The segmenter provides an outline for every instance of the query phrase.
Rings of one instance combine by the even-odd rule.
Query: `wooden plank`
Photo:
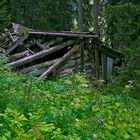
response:
[[[42,44],[38,41],[36,41],[36,43],[40,48],[41,49],[48,49],[53,45],[55,44],[55,41],[51,40],[51,41],[46,42]]]
[[[121,52],[113,49],[105,46],[106,45],[99,44],[95,44],[94,39],[91,44],[88,46],[90,49],[91,50],[95,49],[103,53],[104,55],[105,53],[108,57],[115,58],[120,58],[121,60],[125,58],[124,57],[125,55]]]
[[[21,43],[26,39],[28,38],[28,35],[26,35],[22,37],[16,41],[11,45],[9,49],[7,49],[6,54],[7,55],[11,53],[19,44],[20,46],[20,42]]]

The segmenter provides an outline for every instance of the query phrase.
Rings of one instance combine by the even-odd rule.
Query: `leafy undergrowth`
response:
[[[105,140],[135,140],[140,137],[140,105],[139,101],[133,99],[124,92],[122,87],[118,85],[112,84],[107,86],[93,87],[92,89],[88,86],[87,82],[84,77],[79,74],[70,76],[70,77],[60,79],[57,81],[47,81],[35,78],[28,78],[22,75],[17,75],[13,73],[5,71],[2,69],[0,69],[0,140],[90,140],[94,139]]]

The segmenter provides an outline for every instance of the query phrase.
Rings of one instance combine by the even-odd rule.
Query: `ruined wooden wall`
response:
[[[9,59],[8,63],[3,67],[7,68],[11,68],[15,71],[19,73],[41,77],[46,78],[48,77],[57,78],[69,75],[75,73],[80,72],[83,65],[84,67],[84,72],[91,81],[97,80],[96,69],[97,66],[95,62],[95,50],[98,50],[99,52],[104,54],[104,58],[106,61],[106,65],[102,66],[101,57],[99,54],[99,60],[100,60],[98,68],[99,72],[99,76],[98,78],[106,80],[107,74],[107,57],[114,59],[118,58],[119,60],[123,59],[123,54],[117,51],[107,47],[100,41],[96,35],[82,32],[78,33],[66,32],[48,32],[34,31],[30,31],[24,35],[20,35],[16,32],[11,33],[7,31],[4,35],[0,37],[0,47],[3,51],[2,53],[6,55]],[[82,57],[80,51],[80,45],[81,41],[84,45],[84,53]],[[81,62],[81,57],[84,58],[84,62]]]

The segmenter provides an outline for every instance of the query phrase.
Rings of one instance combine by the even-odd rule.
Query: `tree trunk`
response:
[[[94,31],[97,36],[98,34],[98,14],[99,10],[98,12],[99,6],[99,0],[94,0],[93,9],[93,19]],[[99,70],[100,72],[99,67],[99,54],[98,50],[95,50],[95,56],[96,70],[96,79],[99,79]]]
[[[79,21],[79,28],[80,32],[83,32],[84,30],[84,22],[83,24],[84,20],[83,9],[83,0],[77,0],[78,5],[78,9]],[[83,73],[84,67],[84,43],[81,42],[80,44],[80,48],[81,60],[81,70]]]

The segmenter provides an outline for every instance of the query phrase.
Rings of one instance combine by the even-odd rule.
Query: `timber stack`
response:
[[[104,53],[108,57],[114,59],[116,58],[123,59],[124,55],[122,53],[105,46],[99,39],[97,35],[84,32],[48,32],[32,30],[29,29],[26,33],[22,34],[18,30],[14,28],[11,34],[7,29],[5,32],[0,38],[0,51],[8,57],[8,62],[3,66],[6,68],[10,68],[15,71],[19,73],[36,76],[43,78],[51,77],[53,78],[57,78],[65,76],[82,71],[86,74],[88,78],[93,82],[96,78],[96,71],[95,54],[94,50],[99,50],[99,52]],[[80,45],[82,42],[84,45],[84,50],[82,54],[81,52]],[[99,64],[100,69],[99,70],[102,74],[102,63]],[[100,63],[100,57],[99,60]]]

